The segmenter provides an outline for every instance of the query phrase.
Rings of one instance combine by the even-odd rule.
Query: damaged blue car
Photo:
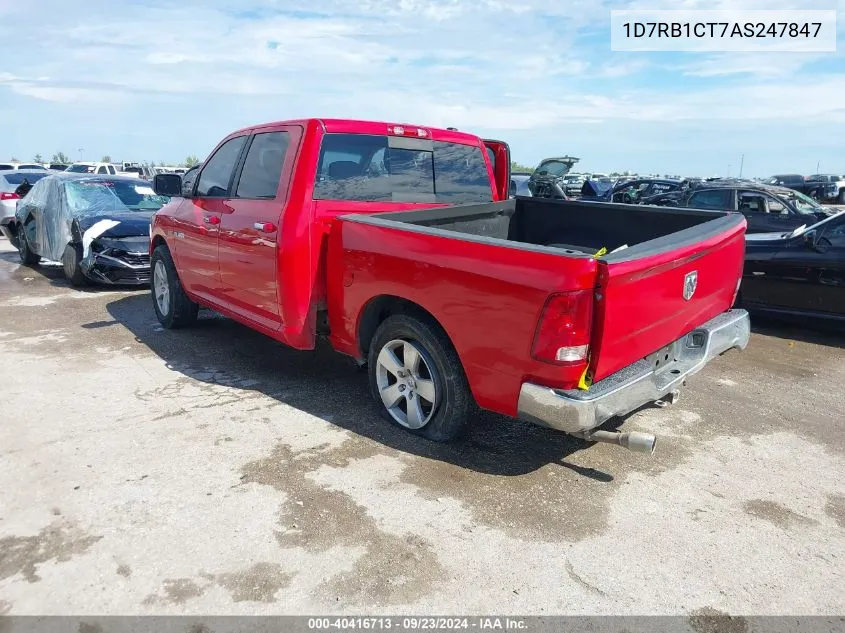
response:
[[[73,286],[82,286],[91,282],[115,285],[148,285],[150,280],[149,241],[150,222],[153,214],[169,201],[168,197],[156,195],[150,182],[133,177],[103,176],[63,172],[40,179],[17,203],[14,228],[10,237],[18,249],[22,263],[29,266],[35,266],[43,259],[61,262],[65,275]]]

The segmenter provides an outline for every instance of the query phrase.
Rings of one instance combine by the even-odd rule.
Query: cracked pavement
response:
[[[369,400],[365,376],[325,346],[313,353],[296,352],[222,317],[204,312],[196,327],[179,331],[161,330],[146,291],[100,288],[72,289],[56,265],[23,268],[8,242],[0,239],[0,374],[3,383],[0,434],[0,614],[253,614],[390,613],[533,614],[840,614],[845,612],[845,335],[833,328],[758,321],[748,350],[728,353],[691,380],[676,406],[641,410],[624,420],[624,428],[658,434],[658,452],[650,458],[609,445],[595,445],[491,414],[480,414],[468,439],[456,445],[435,445],[386,424]]]

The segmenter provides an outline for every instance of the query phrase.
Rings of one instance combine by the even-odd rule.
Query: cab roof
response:
[[[310,125],[320,126],[325,133],[337,133],[383,135],[392,134],[387,130],[397,127],[426,130],[427,137],[434,140],[467,144],[477,144],[480,140],[477,135],[458,131],[399,122],[382,122],[365,120],[326,118],[310,118],[306,119],[283,120],[254,125],[232,132],[229,136],[256,131],[265,128],[289,124],[297,124],[307,128]]]

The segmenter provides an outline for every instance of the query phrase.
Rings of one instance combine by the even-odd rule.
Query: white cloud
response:
[[[608,152],[619,145],[605,130],[623,123],[664,125],[663,144],[671,143],[671,128],[694,122],[705,132],[717,122],[746,125],[763,123],[778,131],[796,117],[811,118],[820,126],[843,121],[845,68],[822,75],[807,72],[810,64],[823,63],[830,57],[806,55],[738,55],[664,56],[610,53],[606,29],[611,2],[582,0],[564,4],[533,0],[514,3],[501,0],[281,0],[256,4],[235,0],[184,0],[177,5],[161,0],[125,5],[93,0],[83,14],[71,3],[41,0],[41,17],[33,21],[30,10],[8,9],[2,24],[7,53],[0,69],[0,89],[40,103],[50,119],[28,135],[26,143],[40,133],[46,139],[70,133],[63,121],[72,116],[79,134],[92,125],[107,139],[125,137],[124,126],[141,135],[133,143],[180,145],[179,134],[185,154],[211,145],[230,128],[264,120],[304,116],[343,116],[411,122],[517,135],[557,153],[558,129],[576,124],[589,125],[599,152]],[[638,0],[613,4],[620,7],[721,8],[734,5],[733,0]],[[110,113],[110,123],[95,115],[97,105],[121,105]],[[821,0],[808,0],[813,8],[831,8]],[[182,120],[163,119],[168,112],[178,112]],[[117,148],[103,147],[102,152],[117,153]],[[789,2],[773,0],[775,9]]]

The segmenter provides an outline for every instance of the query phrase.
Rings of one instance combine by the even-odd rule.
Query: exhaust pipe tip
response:
[[[629,433],[622,433],[620,439],[620,444],[631,451],[650,455],[654,453],[656,445],[656,438],[654,435],[640,432],[631,432]]]
[[[628,432],[624,433],[599,430],[591,433],[584,437],[589,441],[616,444],[634,452],[652,455],[654,453],[656,445],[656,437],[651,434],[639,432]]]

